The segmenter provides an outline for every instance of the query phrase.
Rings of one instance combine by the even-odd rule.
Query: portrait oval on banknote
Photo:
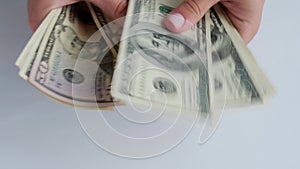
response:
[[[198,49],[194,41],[183,36],[179,36],[175,34],[168,31],[160,26],[154,24],[142,22],[129,29],[131,33],[129,38],[130,44],[143,58],[153,64],[169,70],[183,71],[187,71],[197,69],[201,65],[201,61],[194,50],[194,49]]]
[[[223,32],[213,25],[210,26],[212,27],[211,34],[212,52],[212,59],[213,62],[217,62],[224,59],[229,58],[232,51],[232,45],[230,37],[225,33]]]
[[[72,69],[64,69],[63,71],[63,75],[66,81],[67,80],[69,82],[73,84],[79,84],[83,82],[84,80],[84,76],[80,73]]]
[[[166,78],[160,77],[156,77],[158,78],[153,79],[153,85],[155,89],[159,90],[159,91],[167,94],[171,94],[176,93],[177,89],[176,90],[176,85],[170,80]]]

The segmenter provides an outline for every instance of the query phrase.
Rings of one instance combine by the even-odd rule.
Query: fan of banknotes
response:
[[[221,6],[216,5],[194,26],[189,30],[181,34],[177,34],[167,31],[162,23],[164,17],[179,4],[178,0],[138,0],[129,2],[124,26],[120,27],[117,22],[112,22],[102,13],[100,9],[86,2],[80,2],[57,9],[51,11],[33,35],[15,63],[20,68],[19,75],[46,95],[59,101],[73,106],[104,109],[120,104],[131,103],[161,105],[174,110],[179,109],[208,113],[212,111],[212,107],[241,107],[262,104],[273,95],[274,89],[268,80],[234,27],[224,13]]]

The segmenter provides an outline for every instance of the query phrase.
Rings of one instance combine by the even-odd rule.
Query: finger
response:
[[[247,43],[249,43],[253,38],[258,31],[258,30],[260,23],[257,19],[249,21],[243,21],[241,20],[237,17],[231,13],[229,13],[227,14],[235,28],[236,28],[243,40]]]
[[[173,32],[179,33],[184,31],[188,29],[200,20],[209,9],[211,7],[219,1],[220,0],[184,0],[180,5],[169,14],[167,16],[164,21],[164,23],[169,30]]]
[[[87,0],[90,2],[99,7],[103,12],[105,14],[111,19],[117,19],[121,17],[126,15],[127,8],[128,2],[127,4],[127,0]]]
[[[241,36],[246,43],[250,42],[258,31],[261,20],[264,3],[266,1],[262,0],[252,0],[250,1],[223,1],[222,3],[225,8],[225,11],[227,15],[230,19],[232,23],[238,31]]]
[[[28,12],[28,19],[29,25],[32,31],[35,31],[47,15],[51,10],[57,8],[74,3],[80,1],[78,0],[28,0],[27,6]]]

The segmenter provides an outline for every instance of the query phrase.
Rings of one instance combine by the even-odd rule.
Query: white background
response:
[[[266,1],[262,23],[259,31],[255,38],[249,45],[258,62],[276,88],[277,95],[265,106],[249,110],[242,110],[226,111],[219,127],[213,137],[205,145],[197,145],[197,137],[199,133],[196,127],[185,140],[175,148],[169,152],[154,158],[135,160],[118,157],[104,151],[94,144],[86,135],[80,126],[73,108],[62,105],[46,97],[18,76],[18,70],[14,63],[23,48],[32,34],[27,25],[26,1],[11,0],[1,4],[0,11],[0,52],[1,56],[0,67],[0,75],[1,79],[0,88],[0,168],[11,169],[51,169],[55,168],[74,169],[124,168],[139,169],[158,168],[164,169],[168,168],[181,169],[215,169],[219,168],[230,169],[295,169],[300,168],[299,158],[300,154],[300,113],[299,109],[300,63],[299,49],[300,45],[299,28],[300,30],[299,11],[300,2],[296,1]]]

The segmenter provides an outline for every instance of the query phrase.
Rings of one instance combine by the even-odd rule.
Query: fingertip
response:
[[[171,32],[179,33],[179,31],[183,25],[185,21],[185,20],[181,14],[175,13],[177,14],[168,14],[164,20],[164,24],[168,30],[173,31]]]
[[[247,45],[253,38],[254,37],[246,37],[248,36],[244,37],[242,35],[242,38]]]
[[[258,28],[254,28],[250,29],[247,25],[247,30],[246,28],[242,29],[238,27],[237,29],[242,39],[243,39],[246,44],[248,44],[255,36],[258,31]]]
[[[167,15],[163,22],[164,22],[164,24],[169,31],[176,33],[180,33],[185,31],[191,27],[193,25],[186,20],[182,14],[178,13],[172,13]]]
[[[33,33],[34,32],[35,32],[38,26],[38,24],[34,21],[30,20],[28,21],[29,27]]]

